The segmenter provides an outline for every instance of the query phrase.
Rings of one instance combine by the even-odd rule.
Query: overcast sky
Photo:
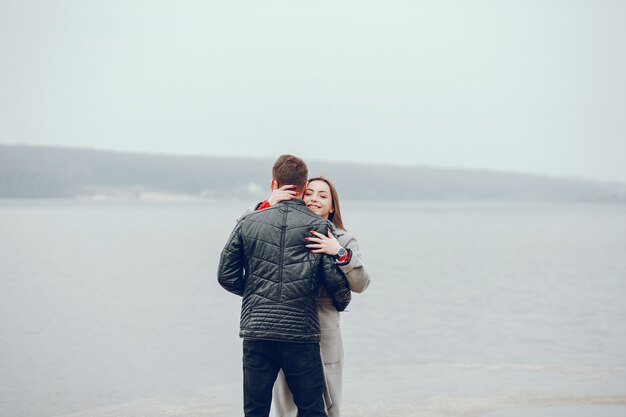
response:
[[[398,1],[236,1],[56,1],[0,0],[0,143],[58,145],[145,152],[199,155],[273,156],[291,152],[308,159],[319,159],[510,170],[555,175],[626,181],[626,0]]]

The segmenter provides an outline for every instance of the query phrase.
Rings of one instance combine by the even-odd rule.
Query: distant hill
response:
[[[161,198],[261,198],[268,194],[273,158],[235,158],[196,156],[176,156],[128,153],[83,149],[31,146],[14,146],[0,145],[0,198],[111,198],[132,199]],[[495,171],[346,163],[315,161],[308,161],[310,176],[324,174],[335,182],[343,199],[362,200],[464,200],[617,202],[626,203],[626,183],[606,183]]]

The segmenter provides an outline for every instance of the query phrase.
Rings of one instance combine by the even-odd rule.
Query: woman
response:
[[[303,197],[306,206],[315,213],[331,221],[336,228],[334,236],[329,229],[327,236],[313,231],[311,236],[306,238],[306,246],[314,253],[322,253],[337,257],[336,262],[346,277],[353,292],[361,293],[369,286],[370,276],[363,263],[356,238],[345,230],[342,219],[337,192],[332,182],[322,176],[310,179]],[[322,287],[318,294],[318,310],[321,332],[321,350],[326,380],[326,393],[325,398],[328,417],[340,417],[342,393],[343,349],[340,327],[339,313],[334,307],[331,300]],[[281,370],[274,386],[272,406],[276,417],[296,417],[297,410]],[[293,186],[287,185],[276,189],[270,198],[259,205],[257,209],[261,209],[285,200],[299,197],[296,192],[290,190]]]

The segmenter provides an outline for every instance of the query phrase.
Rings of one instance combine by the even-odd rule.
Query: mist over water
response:
[[[506,383],[524,381],[548,397],[614,395],[625,392],[626,304],[626,211],[622,205],[467,203],[372,203],[347,201],[342,205],[346,227],[357,236],[373,278],[370,289],[356,296],[342,319],[346,360],[346,407],[353,412],[375,394],[392,401],[413,390],[428,398],[460,392],[471,400]],[[241,342],[238,336],[240,299],[219,287],[215,275],[219,253],[246,202],[142,203],[59,201],[1,201],[0,212],[0,414],[21,417],[52,416],[139,399],[240,381],[241,375]],[[556,386],[541,379],[532,382],[536,370],[573,376],[570,382]],[[525,395],[527,389],[511,384],[509,395]],[[498,380],[474,378],[498,370]]]

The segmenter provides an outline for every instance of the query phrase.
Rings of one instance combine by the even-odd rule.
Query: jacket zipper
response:
[[[286,230],[287,225],[286,224],[289,207],[285,205],[285,211],[283,214],[283,221],[281,227],[280,255],[279,268],[279,292],[278,301],[282,303],[283,276],[283,267],[284,249],[284,245]]]

